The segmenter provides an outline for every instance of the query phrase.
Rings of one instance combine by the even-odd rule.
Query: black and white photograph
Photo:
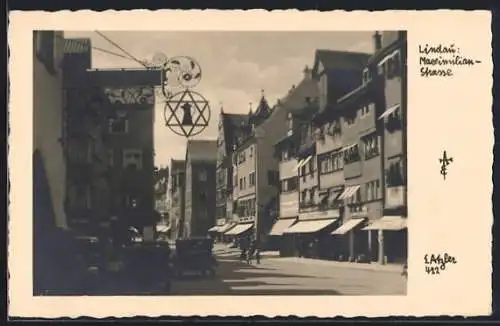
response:
[[[228,296],[271,295],[406,296],[408,275],[407,124],[407,34],[406,30],[340,31],[179,31],[34,30],[33,35],[33,296]]]
[[[491,13],[484,11],[387,11],[207,10],[16,12],[9,15],[8,254],[8,317],[33,318],[139,318],[170,319],[191,318],[331,318],[455,316],[471,317],[491,314],[492,268],[492,174],[494,135],[492,126],[493,80]]]

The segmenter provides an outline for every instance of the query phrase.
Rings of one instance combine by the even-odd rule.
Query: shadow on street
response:
[[[186,277],[174,280],[172,288],[172,295],[280,295],[339,295],[340,293],[331,289],[313,289],[301,288],[296,283],[297,279],[324,279],[318,277],[288,273],[284,273],[271,268],[261,267],[257,264],[248,264],[239,260],[238,257],[225,257],[218,260],[219,264],[216,276],[212,278],[194,277]],[[270,279],[283,280],[289,279],[286,284],[269,281]],[[249,289],[238,288],[238,284],[243,285]]]

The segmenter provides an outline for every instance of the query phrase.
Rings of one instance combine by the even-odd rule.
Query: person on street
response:
[[[261,255],[260,251],[260,247],[256,241],[255,240],[254,248],[254,252],[257,265],[258,264],[260,264]]]

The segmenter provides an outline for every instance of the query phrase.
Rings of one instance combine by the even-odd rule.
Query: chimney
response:
[[[375,52],[380,50],[382,47],[382,36],[379,31],[376,31],[373,36],[374,46],[374,48]]]
[[[304,79],[306,80],[310,80],[312,77],[312,69],[311,69],[306,65],[303,71],[304,75]]]

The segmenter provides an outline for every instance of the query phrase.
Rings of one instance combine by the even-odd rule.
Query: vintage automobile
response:
[[[215,276],[217,263],[212,251],[213,247],[213,239],[209,238],[198,238],[177,239],[175,245],[175,251],[173,254],[172,264],[174,273],[177,277],[181,277],[187,273],[194,273],[201,276]]]

